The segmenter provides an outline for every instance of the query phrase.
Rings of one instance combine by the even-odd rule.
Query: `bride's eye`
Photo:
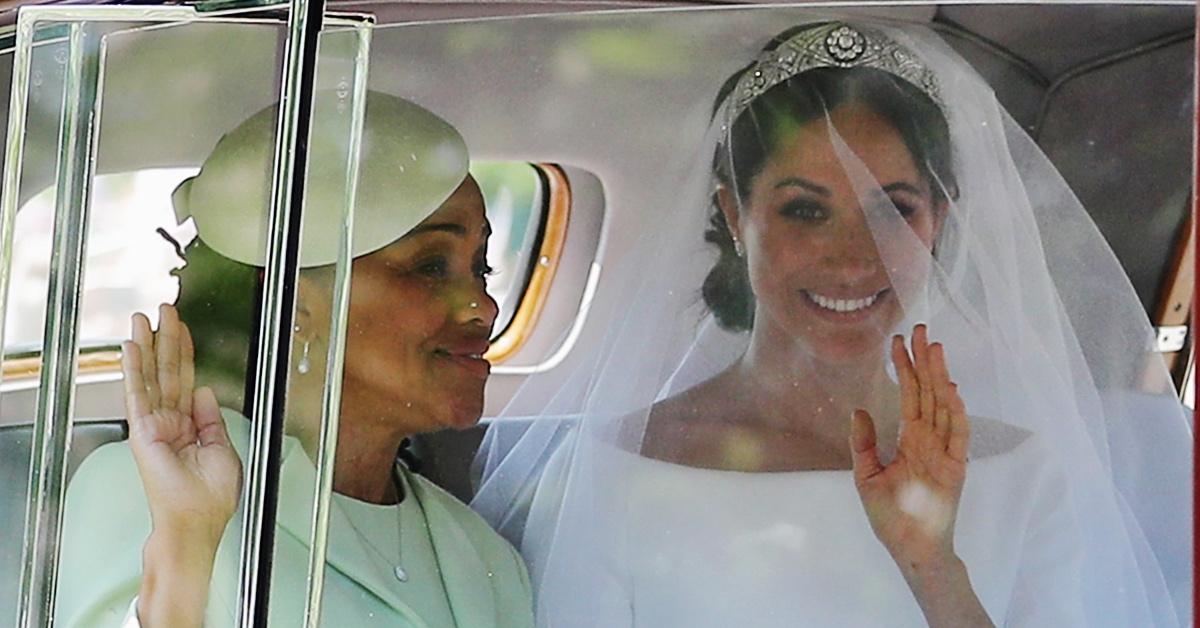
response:
[[[892,202],[893,203],[899,214],[903,217],[907,219],[913,216],[917,211],[917,207],[913,204],[898,200]]]
[[[793,218],[806,221],[817,221],[822,220],[828,217],[828,210],[820,203],[808,200],[798,200],[787,202],[780,210],[781,215],[788,218]]]

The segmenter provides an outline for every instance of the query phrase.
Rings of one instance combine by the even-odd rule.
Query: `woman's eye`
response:
[[[821,220],[827,217],[828,213],[825,208],[821,204],[809,201],[793,201],[783,206],[780,211],[781,215],[786,217],[809,221],[814,221]]]
[[[447,276],[449,264],[444,258],[434,258],[421,263],[416,267],[417,272],[423,275],[434,278],[441,278]]]
[[[474,271],[477,276],[481,278],[486,278],[492,275],[496,272],[496,269],[491,266],[485,261],[478,261],[474,266]]]
[[[894,204],[897,210],[902,217],[907,218],[911,217],[912,215],[916,213],[916,208],[909,204],[901,202],[895,202]]]

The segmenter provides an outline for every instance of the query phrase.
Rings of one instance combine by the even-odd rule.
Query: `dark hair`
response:
[[[931,183],[935,200],[945,200],[944,189],[953,197],[957,189],[953,170],[948,124],[938,105],[918,87],[897,76],[882,70],[865,67],[843,68],[823,67],[800,73],[772,88],[752,102],[734,121],[728,135],[728,142],[719,146],[714,156],[713,171],[718,183],[737,192],[743,202],[753,181],[782,139],[795,127],[820,118],[843,103],[854,103],[864,105],[885,119],[897,130],[921,172]],[[701,287],[704,300],[722,328],[732,331],[748,331],[753,325],[755,304],[745,260],[736,253],[731,232],[714,193],[710,218],[704,239],[718,248],[719,258]],[[720,105],[749,66],[728,79],[719,94],[716,107]],[[801,29],[793,29],[778,36],[764,50],[772,50]],[[737,156],[736,164],[728,157],[732,154]]]
[[[212,387],[220,403],[226,407],[239,408],[249,417],[249,409],[244,403],[250,398],[254,384],[251,369],[257,357],[258,329],[265,271],[261,268],[237,262],[215,251],[197,236],[181,254],[186,264],[171,273],[179,279],[179,293],[175,304],[181,320],[189,326],[193,336],[196,379],[198,384]],[[322,287],[334,285],[334,265],[300,268],[300,276]]]

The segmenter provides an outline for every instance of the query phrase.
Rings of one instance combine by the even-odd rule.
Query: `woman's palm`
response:
[[[892,356],[900,380],[902,424],[897,454],[887,466],[878,460],[873,420],[865,411],[858,410],[853,418],[852,449],[856,484],[873,531],[893,556],[910,564],[917,564],[953,552],[953,528],[965,478],[969,425],[963,404],[949,378],[941,345],[928,345],[924,326],[917,326],[913,336],[913,361],[909,358],[901,337],[893,341]]]
[[[241,487],[241,463],[230,442],[214,395],[209,388],[194,389],[193,345],[187,328],[171,306],[162,306],[158,333],[151,332],[148,319],[136,314],[133,320],[133,341],[123,345],[126,413],[130,428],[130,442],[147,495],[155,527],[166,526],[178,531],[199,532],[219,537],[236,509]]]

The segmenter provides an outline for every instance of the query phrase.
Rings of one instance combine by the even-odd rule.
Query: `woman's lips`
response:
[[[440,348],[434,351],[435,356],[450,363],[479,378],[485,378],[490,375],[491,363],[482,357],[489,347],[488,339],[472,339],[454,343],[449,346]]]
[[[886,288],[867,296],[852,298],[837,298],[831,297],[807,290],[801,290],[802,300],[807,308],[822,318],[837,323],[855,323],[869,318],[893,294],[890,289]]]
[[[491,365],[489,361],[476,354],[454,354],[442,352],[436,354],[441,358],[477,377],[482,378],[487,378],[490,374]]]

